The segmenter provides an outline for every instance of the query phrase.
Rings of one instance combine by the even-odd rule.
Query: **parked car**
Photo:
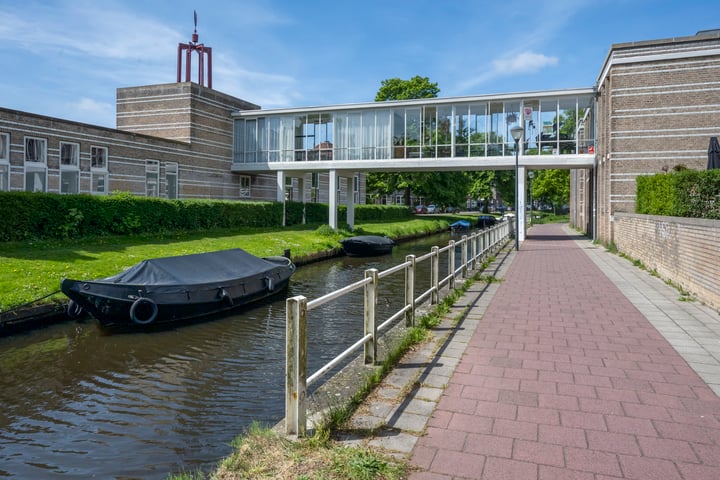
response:
[[[436,205],[432,204],[427,206],[427,213],[438,213],[439,210],[438,209]]]
[[[428,210],[426,206],[422,205],[417,205],[416,207],[415,205],[414,212],[417,214],[423,214],[428,213]]]
[[[487,228],[487,227],[495,225],[497,223],[497,219],[495,216],[491,215],[480,215],[478,218],[477,222],[477,226],[480,228]]]
[[[450,206],[445,208],[445,213],[456,213],[460,212],[460,209],[458,207],[454,207]]]

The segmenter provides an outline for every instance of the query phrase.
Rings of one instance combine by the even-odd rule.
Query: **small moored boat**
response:
[[[62,279],[61,290],[71,300],[68,306],[68,314],[76,317],[82,310],[96,318],[103,327],[136,327],[194,319],[229,310],[253,302],[282,291],[287,285],[296,267],[288,258],[279,256],[260,258],[238,248],[229,250],[145,260],[114,276],[90,281]]]
[[[387,254],[391,253],[395,243],[393,240],[386,236],[364,235],[347,238],[340,241],[346,254],[350,256],[374,256]]]
[[[450,229],[453,231],[457,231],[468,230],[470,227],[470,222],[466,220],[458,220],[450,225]]]

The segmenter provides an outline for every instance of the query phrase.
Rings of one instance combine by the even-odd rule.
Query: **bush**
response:
[[[114,235],[158,234],[182,231],[192,231],[212,229],[229,229],[246,227],[275,228],[282,226],[283,214],[283,204],[276,202],[213,200],[171,200],[135,196],[121,191],[107,196],[81,195],[65,195],[46,193],[16,192],[0,192],[0,209],[3,213],[3,220],[0,224],[0,241],[19,241],[29,239],[59,239]],[[303,211],[307,225],[328,224],[328,205],[316,203],[285,202],[286,225],[303,224]],[[412,216],[405,207],[378,205],[355,205],[355,220],[361,222],[391,220],[399,220]],[[347,224],[347,213],[345,204],[338,207],[338,225]]]
[[[697,171],[688,169],[666,174],[660,174],[637,178],[636,212],[642,214],[714,219],[720,219],[720,170]]]

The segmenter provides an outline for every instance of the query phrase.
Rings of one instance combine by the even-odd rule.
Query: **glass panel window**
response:
[[[245,127],[246,121],[243,119],[236,119],[234,122],[234,137],[233,141],[234,145],[234,156],[233,161],[236,163],[246,163],[245,154]]]
[[[421,108],[408,108],[406,111],[406,121],[405,125],[406,139],[406,158],[420,158],[421,126]]]
[[[425,158],[432,158],[437,156],[436,150],[437,138],[437,108],[433,106],[425,106],[423,113],[422,138],[423,142],[422,156]]]
[[[473,104],[469,106],[468,122],[467,123],[468,137],[470,145],[470,156],[486,156],[487,152],[488,134],[487,129],[489,125],[487,111],[487,104],[483,103],[481,104]]]
[[[557,100],[542,100],[540,103],[540,124],[538,126],[540,137],[540,154],[558,154],[558,141],[557,130],[558,126],[557,111]]]
[[[393,158],[405,158],[405,110],[400,108],[392,110],[392,126]]]
[[[25,190],[29,192],[46,192],[46,184],[47,178],[45,169],[27,168],[25,175]]]
[[[155,197],[159,196],[159,162],[155,160],[146,160],[146,195],[149,197]]]
[[[9,134],[5,133],[0,133],[0,163],[9,163]]]
[[[239,198],[251,198],[251,177],[249,176],[243,175],[239,177],[240,188],[239,189]]]
[[[256,163],[257,147],[257,120],[247,120],[245,123],[245,163]]]
[[[538,127],[539,121],[539,100],[527,100],[523,102],[522,111],[522,117],[525,129],[525,148],[523,153],[526,155],[537,155],[539,152],[540,131]]]
[[[505,130],[505,120],[503,117],[503,104],[499,102],[491,102],[489,108],[489,135],[487,148],[488,152],[488,156],[498,156],[503,154],[503,146]]]
[[[74,143],[70,143],[60,142],[60,163],[61,167],[79,168],[79,145]]]
[[[173,162],[165,164],[166,197],[169,199],[178,199],[178,164]]]
[[[108,166],[108,151],[106,147],[101,147],[91,146],[91,168],[94,169],[107,170]]]
[[[0,191],[9,191],[9,164],[0,163]]]
[[[25,137],[25,153],[24,158],[25,162],[38,163],[46,164],[46,146],[47,148],[46,140],[41,138]]]
[[[97,170],[93,170],[91,176],[91,192],[94,194],[99,194],[103,195],[108,193],[108,178],[107,174]]]
[[[452,105],[447,105],[445,106],[439,106],[437,110],[437,156],[447,158],[452,156],[452,146],[453,120]]]
[[[0,133],[0,191],[9,191],[9,172],[10,168],[9,163],[9,134],[5,133]]]
[[[60,193],[67,194],[77,194],[79,191],[79,170],[62,169],[60,173]]]
[[[576,136],[578,123],[577,116],[578,112],[577,107],[577,98],[568,98],[560,99],[559,104],[560,114],[559,119],[560,154],[573,154],[577,153],[577,149]]]
[[[505,149],[505,155],[514,154],[515,152],[515,142],[510,132],[511,128],[517,125],[523,126],[520,111],[520,101],[513,101],[511,102],[505,102],[504,106],[505,110],[505,130],[504,135],[506,148]],[[524,142],[525,138],[522,139]]]

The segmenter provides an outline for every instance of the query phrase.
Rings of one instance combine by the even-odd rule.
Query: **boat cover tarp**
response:
[[[383,245],[394,245],[394,241],[388,237],[379,236],[371,235],[362,235],[341,240],[342,244],[348,243],[355,244],[364,244],[380,246]]]
[[[116,275],[101,280],[101,282],[137,285],[193,285],[217,282],[224,282],[243,277],[247,277],[264,272],[278,265],[255,256],[241,249],[233,249],[204,253],[145,260]]]

